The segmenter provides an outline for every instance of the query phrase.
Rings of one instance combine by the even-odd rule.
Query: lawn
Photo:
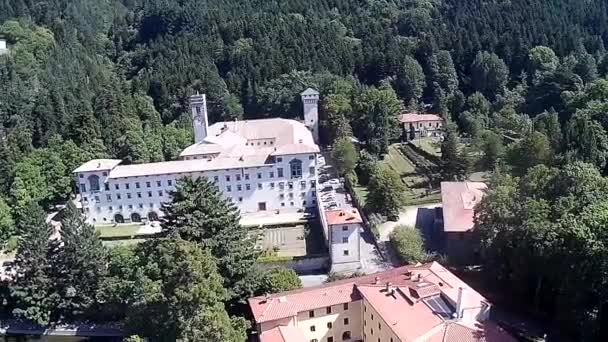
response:
[[[96,226],[96,230],[100,232],[100,237],[103,238],[126,237],[130,237],[135,236],[138,230],[144,226],[141,224],[123,224],[121,225],[100,225]]]
[[[358,199],[360,203],[358,203],[361,207],[365,207],[367,198],[369,192],[366,186],[356,185],[358,186],[354,187],[354,190]]]
[[[419,148],[428,153],[437,157],[441,157],[441,149],[439,140],[435,138],[425,137],[427,138],[422,138],[413,140],[412,143],[415,145]]]
[[[402,175],[411,173],[415,172],[415,168],[412,162],[403,155],[399,150],[399,144],[395,144],[388,147],[388,153],[384,156],[383,163],[393,169],[397,174]]]

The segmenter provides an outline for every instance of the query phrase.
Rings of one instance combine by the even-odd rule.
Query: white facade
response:
[[[184,177],[204,177],[215,184],[222,192],[224,197],[229,199],[244,213],[290,209],[301,210],[316,206],[316,185],[317,181],[316,162],[319,151],[310,131],[303,123],[293,120],[273,119],[227,122],[219,122],[207,127],[207,113],[204,94],[191,97],[191,105],[196,142],[184,150],[180,156],[181,160],[146,164],[120,165],[121,160],[91,160],[74,171],[80,194],[82,207],[88,221],[97,224],[110,223],[137,222],[148,219],[155,220],[162,215],[162,204],[171,200],[169,193],[174,190],[178,180]]]
[[[313,89],[307,88],[301,95],[302,100],[304,108],[304,120],[305,124],[312,132],[315,143],[318,143],[319,139],[319,130],[318,126],[319,122],[318,114],[318,110],[319,92]]]
[[[8,50],[6,40],[0,38],[0,54],[3,54],[7,52]]]
[[[348,224],[338,224],[329,226],[331,258],[333,264],[343,263],[358,262],[360,261],[360,232],[363,228],[361,223],[350,223]]]
[[[205,177],[217,185],[225,197],[235,203],[242,213],[247,213],[266,210],[279,210],[288,208],[301,209],[316,206],[315,194],[316,188],[315,154],[277,156],[273,163],[258,167],[192,172],[178,172],[167,174],[126,177],[113,177],[112,172],[121,165],[84,172],[76,172],[84,212],[91,223],[109,223],[138,222],[145,219],[155,220],[162,215],[161,204],[170,200],[169,192],[175,189],[176,182],[182,177]],[[291,177],[290,162],[296,159],[302,161],[302,177]]]

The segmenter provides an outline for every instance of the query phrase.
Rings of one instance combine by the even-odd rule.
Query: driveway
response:
[[[409,206],[402,208],[399,214],[399,220],[395,222],[393,221],[388,221],[378,226],[379,234],[379,241],[388,241],[390,234],[397,225],[405,225],[417,228],[424,232],[430,230],[434,221],[434,207],[442,207],[442,203],[434,203],[417,206]]]

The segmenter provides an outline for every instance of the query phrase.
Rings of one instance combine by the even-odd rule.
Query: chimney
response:
[[[391,287],[392,285],[389,281],[388,283],[387,281],[386,286],[385,288],[386,292],[390,292],[391,291]]]
[[[380,279],[377,275],[374,279],[374,284],[377,284],[375,285],[379,284],[379,281]]]
[[[457,319],[459,319],[463,317],[463,310],[462,306],[463,294],[464,289],[461,287],[459,287],[458,290],[458,294],[456,306],[456,311],[455,315]]]
[[[193,128],[195,139],[195,143],[199,143],[205,139],[208,133],[208,116],[206,102],[206,94],[199,94],[197,91],[197,94],[190,97],[190,107],[191,111]]]

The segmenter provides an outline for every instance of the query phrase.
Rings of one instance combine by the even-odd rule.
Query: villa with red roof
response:
[[[487,188],[486,183],[465,181],[466,182],[441,182],[441,192],[443,216],[444,249],[447,255],[459,262],[466,263],[474,262],[477,249],[477,245],[473,236],[474,220],[474,213],[476,205],[481,201]]]
[[[402,126],[407,141],[410,140],[421,137],[436,136],[440,136],[443,128],[443,120],[441,116],[434,114],[423,114],[411,112],[400,114],[398,119]]]
[[[326,342],[349,341],[392,342],[442,342],[446,341],[461,342],[477,341],[496,342],[511,342],[516,340],[489,320],[490,304],[484,297],[440,264],[433,263],[405,266],[374,274],[333,282],[322,286],[251,298],[249,300],[260,342]]]

